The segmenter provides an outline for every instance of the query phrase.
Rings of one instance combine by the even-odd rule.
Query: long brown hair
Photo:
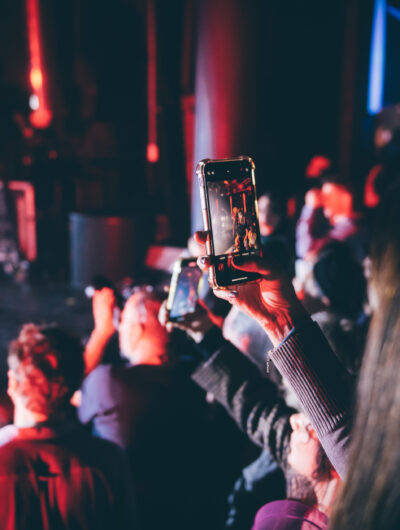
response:
[[[365,530],[396,530],[400,528],[400,490],[399,485],[400,465],[400,267],[400,191],[398,188],[390,197],[383,202],[376,216],[371,248],[372,273],[371,287],[377,301],[371,324],[359,381],[357,410],[348,469],[346,479],[333,519],[331,528],[338,530],[360,529]]]

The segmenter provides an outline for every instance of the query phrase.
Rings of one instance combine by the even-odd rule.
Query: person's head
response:
[[[299,474],[305,477],[311,482],[319,482],[328,481],[337,476],[337,475],[320,443],[308,417],[303,413],[295,413],[290,418],[290,423],[293,430],[290,439],[290,451],[288,457],[288,462],[292,469]]]
[[[8,392],[15,405],[20,405],[31,412],[50,417],[66,409],[74,392],[79,388],[83,378],[84,371],[83,348],[79,341],[56,326],[39,326],[32,324],[26,324],[22,328],[18,337],[10,343],[8,357],[8,379],[9,377]]]
[[[275,231],[286,217],[286,205],[284,200],[279,194],[271,192],[265,192],[260,197],[258,201],[258,210],[259,216],[260,234],[263,236],[268,236],[275,232]]]
[[[121,314],[121,318],[119,328],[119,338],[121,354],[133,364],[162,364],[167,353],[168,343],[168,335],[165,329],[160,323],[158,319],[158,313],[161,306],[161,298],[150,288],[143,287],[134,292],[127,301]]]
[[[354,524],[366,530],[400,527],[400,495],[398,489],[398,478],[400,471],[400,454],[398,450],[398,443],[400,436],[400,279],[400,210],[399,206],[400,188],[392,190],[380,204],[377,209],[370,251],[371,263],[371,288],[375,292],[373,314],[359,381],[357,409],[347,476],[349,477],[345,484],[332,528],[344,530],[354,528]]]
[[[345,243],[338,241],[333,241],[324,247],[320,252],[313,267],[313,277],[319,289],[322,301],[332,312],[350,319],[355,319],[360,315],[366,298],[366,282],[363,270],[362,265],[357,262],[350,248]]]
[[[354,217],[354,213],[353,196],[350,190],[344,185],[329,181],[323,184],[321,190],[322,200],[325,216],[332,222],[341,217],[351,218]]]

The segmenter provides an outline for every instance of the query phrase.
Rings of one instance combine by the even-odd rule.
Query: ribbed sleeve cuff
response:
[[[288,380],[310,418],[318,434],[322,435],[332,431],[340,425],[347,414],[350,406],[350,391],[349,386],[345,384],[346,376],[345,370],[332,351],[318,325],[309,318],[308,323],[303,322],[301,328],[291,333],[286,340],[277,347],[269,352],[270,358],[284,377]]]

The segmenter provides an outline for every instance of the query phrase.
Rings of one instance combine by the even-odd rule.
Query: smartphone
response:
[[[235,158],[215,160],[207,159],[200,161],[197,167],[204,227],[209,233],[209,239],[207,243],[207,253],[213,257],[213,265],[209,270],[209,282],[213,288],[222,288],[259,279],[259,274],[244,272],[234,268],[232,262],[233,256],[254,257],[261,255],[261,250],[255,182],[255,164],[250,157],[243,156]]]
[[[197,267],[197,258],[187,258],[176,261],[173,268],[173,272],[171,280],[169,294],[167,302],[167,308],[169,312],[169,321],[174,322],[182,321],[186,315],[195,312],[203,277],[203,272]]]

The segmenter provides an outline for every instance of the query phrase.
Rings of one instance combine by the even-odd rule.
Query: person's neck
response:
[[[44,414],[31,411],[22,405],[15,404],[14,409],[14,422],[13,420],[14,425],[20,428],[27,428],[46,421],[48,420],[48,416]]]
[[[317,499],[317,508],[329,517],[331,516],[333,505],[337,496],[341,481],[339,477],[335,476],[329,480],[323,481],[319,481],[314,483],[314,489]]]

